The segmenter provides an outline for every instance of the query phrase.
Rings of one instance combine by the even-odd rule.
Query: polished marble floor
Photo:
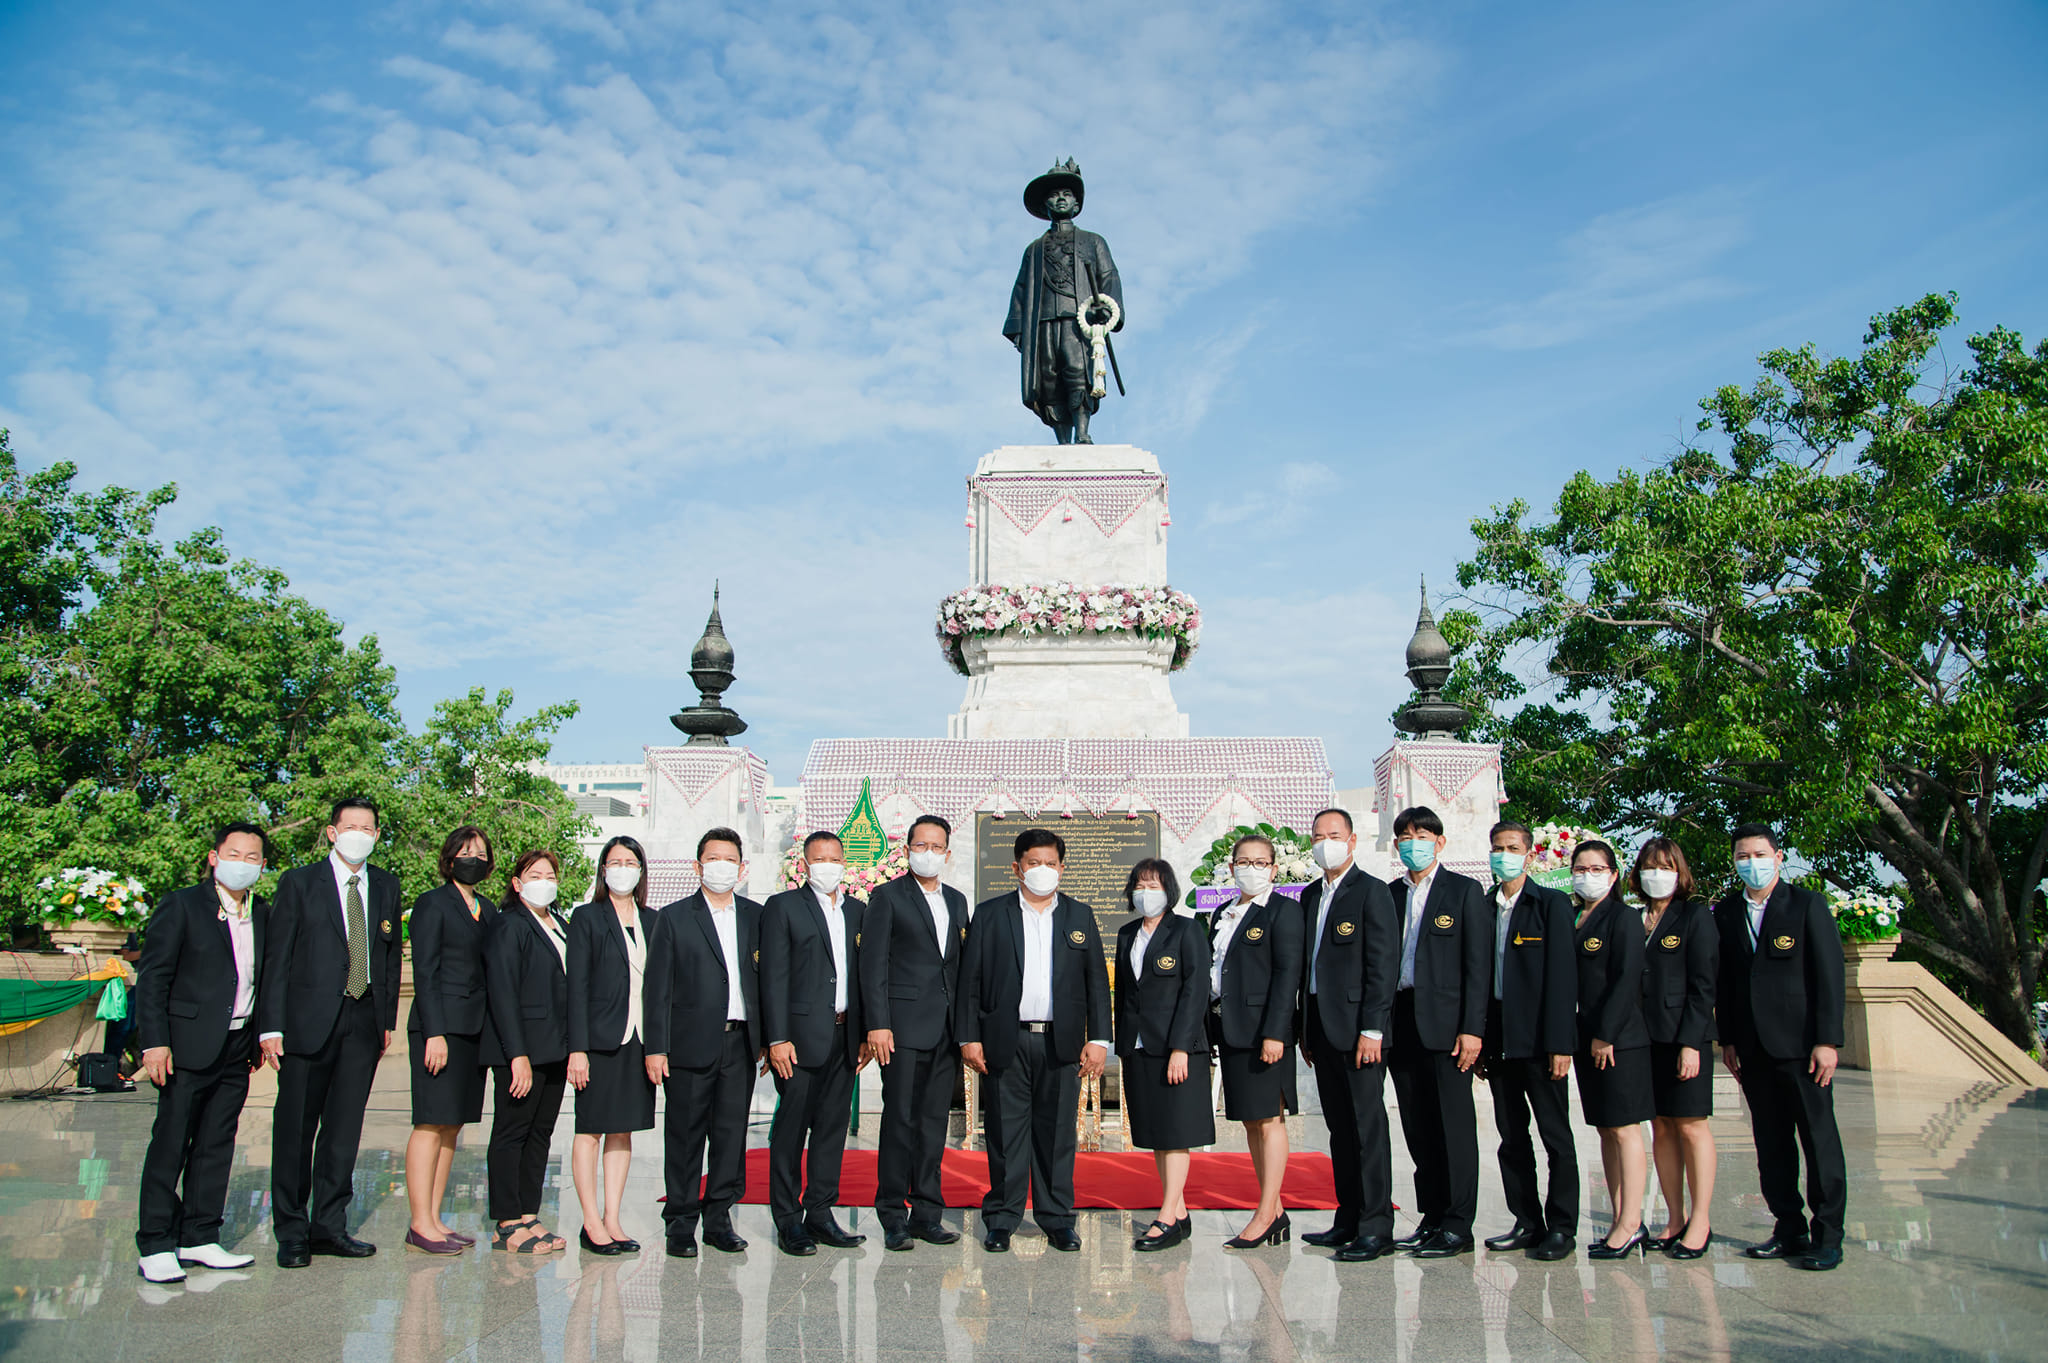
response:
[[[226,1238],[260,1257],[246,1274],[198,1272],[183,1286],[154,1289],[135,1276],[133,1189],[154,1105],[147,1094],[0,1103],[0,1353],[18,1360],[286,1360],[783,1359],[1393,1360],[1903,1358],[2014,1360],[2048,1357],[2048,1093],[1844,1072],[1838,1100],[1852,1174],[1847,1263],[1827,1276],[1741,1259],[1738,1247],[1769,1232],[1738,1099],[1723,1076],[1715,1127],[1722,1153],[1712,1253],[1704,1261],[1534,1264],[1517,1255],[1346,1266],[1303,1244],[1236,1255],[1219,1248],[1241,1216],[1198,1212],[1194,1243],[1161,1255],[1133,1255],[1127,1213],[1083,1214],[1081,1254],[1053,1254],[1028,1226],[1008,1257],[979,1250],[971,1212],[950,1215],[971,1234],[957,1246],[887,1254],[878,1242],[797,1261],[771,1250],[765,1208],[743,1207],[738,1226],[755,1244],[744,1255],[670,1261],[654,1249],[624,1261],[579,1254],[533,1259],[478,1249],[448,1261],[400,1252],[406,1210],[397,1151],[406,1130],[403,1091],[378,1093],[357,1171],[356,1219],[382,1252],[365,1263],[321,1259],[299,1273],[275,1269],[267,1215],[268,1111],[254,1105],[244,1119]],[[627,1228],[658,1247],[659,1141],[643,1134],[629,1187]],[[479,1230],[484,1190],[480,1140],[459,1153],[451,1196],[457,1226]],[[1591,1222],[1606,1225],[1607,1203],[1594,1141],[1582,1140]],[[1480,1231],[1505,1228],[1488,1143]],[[1296,1144],[1315,1145],[1321,1122],[1305,1114]],[[842,1222],[873,1233],[871,1213],[841,1211]],[[1405,1157],[1397,1157],[1397,1196],[1410,1190]]]

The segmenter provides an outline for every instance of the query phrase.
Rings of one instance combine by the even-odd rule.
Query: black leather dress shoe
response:
[[[377,1252],[374,1244],[345,1235],[329,1238],[315,1238],[307,1245],[312,1255],[351,1258],[365,1258],[373,1256]]]
[[[1412,1252],[1415,1259],[1438,1259],[1449,1258],[1473,1252],[1476,1247],[1473,1237],[1468,1234],[1462,1234],[1439,1230],[1431,1239]]]
[[[747,1248],[748,1242],[729,1227],[706,1230],[702,1233],[702,1242],[707,1246],[725,1253],[741,1253]]]
[[[1408,1236],[1398,1238],[1393,1242],[1396,1249],[1403,1251],[1415,1251],[1435,1236],[1438,1230],[1438,1226],[1424,1222]]]
[[[1333,1256],[1335,1260],[1343,1262],[1368,1262],[1395,1252],[1396,1248],[1395,1242],[1387,1236],[1370,1235],[1357,1237],[1349,1243],[1338,1248]]]
[[[1784,1259],[1804,1257],[1812,1253],[1813,1248],[1809,1238],[1802,1236],[1774,1236],[1764,1242],[1745,1248],[1741,1253],[1747,1258],[1762,1260]]]
[[[801,1258],[817,1254],[817,1244],[802,1227],[791,1227],[777,1230],[777,1244],[783,1253]]]
[[[1056,1229],[1046,1231],[1047,1242],[1052,1249],[1063,1252],[1078,1252],[1082,1247],[1082,1242],[1077,1233],[1070,1229]]]
[[[276,1257],[278,1266],[285,1269],[305,1268],[310,1265],[310,1250],[307,1244],[282,1242],[278,1244]]]
[[[1839,1246],[1829,1249],[1816,1248],[1807,1254],[1791,1260],[1796,1268],[1811,1271],[1830,1271],[1840,1266],[1843,1261],[1843,1250]]]
[[[1335,1225],[1323,1231],[1304,1233],[1301,1238],[1304,1243],[1325,1248],[1341,1248],[1360,1238],[1355,1229]]]
[[[855,1248],[865,1242],[866,1235],[849,1233],[837,1225],[836,1221],[829,1217],[805,1221],[804,1230],[812,1240],[819,1244],[837,1248]]]
[[[933,1245],[949,1245],[957,1243],[961,1238],[961,1233],[951,1229],[940,1223],[921,1224],[913,1223],[908,1226],[909,1233],[917,1239]]]
[[[668,1257],[685,1258],[697,1258],[699,1253],[697,1239],[689,1233],[667,1237],[667,1253]]]
[[[1576,1244],[1574,1235],[1559,1231],[1552,1231],[1544,1234],[1541,1239],[1529,1248],[1528,1257],[1534,1260],[1552,1262],[1570,1257],[1575,1252]]]
[[[1484,1243],[1488,1251],[1505,1252],[1528,1249],[1540,1242],[1545,1232],[1539,1227],[1534,1227],[1518,1222],[1508,1233],[1486,1239]]]
[[[884,1233],[884,1248],[889,1251],[908,1251],[914,1249],[918,1239],[905,1227],[900,1226],[886,1229]]]
[[[1008,1230],[990,1230],[985,1233],[983,1244],[986,1251],[993,1253],[1004,1253],[1010,1250],[1012,1232]]]

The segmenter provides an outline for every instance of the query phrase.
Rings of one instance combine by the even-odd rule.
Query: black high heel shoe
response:
[[[1287,1213],[1283,1212],[1272,1221],[1265,1233],[1255,1239],[1248,1239],[1240,1235],[1225,1241],[1223,1247],[1227,1249],[1246,1249],[1264,1246],[1277,1246],[1287,1243],[1291,1238],[1291,1222]]]
[[[1696,1260],[1704,1257],[1711,1245],[1711,1230],[1707,1241],[1697,1248],[1688,1247],[1683,1242],[1683,1234],[1669,1241],[1665,1250],[1667,1257],[1678,1260]]]
[[[1162,1233],[1156,1236],[1148,1234],[1137,1237],[1132,1244],[1135,1251],[1142,1252],[1153,1252],[1165,1250],[1186,1241],[1191,1236],[1191,1214],[1171,1223],[1154,1220],[1150,1227],[1159,1227]]]
[[[1662,1237],[1653,1237],[1647,1241],[1647,1250],[1654,1250],[1661,1253],[1668,1253],[1672,1248],[1681,1242],[1684,1234],[1684,1226],[1674,1231],[1667,1225],[1666,1230],[1672,1232]]]
[[[1631,1256],[1639,1250],[1646,1250],[1648,1239],[1646,1230],[1640,1225],[1636,1232],[1620,1247],[1611,1246],[1605,1238],[1588,1249],[1587,1258],[1593,1260],[1620,1260]]]

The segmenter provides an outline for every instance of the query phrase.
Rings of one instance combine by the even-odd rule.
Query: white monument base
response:
[[[1424,805],[1434,810],[1443,822],[1448,840],[1440,864],[1490,885],[1488,832],[1499,817],[1504,798],[1499,745],[1443,740],[1397,740],[1375,763],[1376,796],[1379,818],[1378,851],[1387,857],[1386,877],[1402,874],[1393,827],[1396,815],[1405,808]]]
[[[1149,639],[1131,634],[976,638],[967,640],[960,651],[971,675],[960,709],[947,720],[949,739],[1069,738],[1186,738],[1189,732],[1188,717],[1175,707],[1168,676],[1175,646],[1171,639]]]

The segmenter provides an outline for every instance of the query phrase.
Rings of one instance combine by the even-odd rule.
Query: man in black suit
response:
[[[248,1267],[254,1256],[228,1252],[219,1243],[237,1131],[257,1053],[252,1025],[260,983],[265,908],[251,893],[266,864],[267,838],[253,823],[235,822],[221,828],[207,857],[208,878],[166,897],[150,919],[134,1001],[144,1071],[158,1088],[158,1109],[142,1168],[137,1238],[140,1276],[159,1285],[183,1280],[188,1262],[222,1270]]]
[[[1057,890],[1064,861],[1064,840],[1047,829],[1030,829],[1015,838],[1013,871],[1020,888],[977,906],[964,945],[954,1024],[964,1063],[990,1079],[984,1088],[991,1189],[982,1204],[985,1249],[1004,1252],[1022,1218],[1028,1189],[1035,1218],[1054,1250],[1078,1251],[1082,1243],[1073,1229],[1073,1176],[1080,1077],[1102,1075],[1113,1025],[1104,953],[1092,908]]]
[[[325,834],[333,849],[327,859],[283,873],[266,925],[262,989],[257,1000],[262,1052],[279,1070],[273,1134],[273,1215],[279,1267],[304,1268],[314,1253],[359,1259],[375,1253],[375,1246],[348,1235],[347,1217],[363,1120],[377,1064],[396,1026],[402,945],[400,878],[366,862],[378,839],[378,810],[367,797],[349,797],[336,802]]]
[[[1494,917],[1493,974],[1481,1069],[1491,1088],[1500,1143],[1498,1159],[1506,1201],[1516,1220],[1511,1230],[1485,1242],[1492,1251],[1526,1250],[1536,1260],[1559,1261],[1573,1253],[1580,1196],[1579,1173],[1569,1115],[1568,1073],[1576,1045],[1577,991],[1574,954],[1574,910],[1569,896],[1532,882],[1526,872],[1534,834],[1522,822],[1502,821],[1490,830]],[[1532,1115],[1548,1162],[1548,1195],[1540,1196],[1530,1124]]]
[[[791,1255],[814,1255],[818,1244],[854,1248],[867,1238],[844,1231],[833,1217],[849,1125],[854,1076],[871,1054],[860,1026],[857,964],[863,917],[861,904],[843,891],[844,850],[836,834],[814,831],[804,842],[807,885],[772,896],[763,909],[760,929],[759,998],[779,1100],[770,1131],[770,1204],[780,1249]]]
[[[1309,1243],[1336,1248],[1338,1260],[1368,1262],[1392,1251],[1393,1213],[1390,1133],[1384,1101],[1384,1045],[1391,1018],[1400,944],[1398,918],[1385,884],[1355,866],[1356,833],[1349,813],[1331,808],[1317,814],[1312,824],[1312,854],[1325,873],[1302,893],[1305,995],[1300,1028],[1302,1055],[1314,1071],[1330,1141],[1337,1209],[1330,1228],[1304,1236]]]
[[[937,815],[922,815],[907,830],[910,873],[877,888],[863,916],[863,939],[859,953],[862,1008],[869,1047],[881,1069],[884,1105],[878,1156],[877,1210],[888,1250],[910,1250],[919,1239],[938,1245],[956,1243],[960,1234],[942,1225],[941,1165],[958,1062],[950,1018],[968,917],[965,895],[938,880],[949,859],[950,825]]]
[[[696,1257],[700,1217],[705,1244],[732,1254],[748,1244],[733,1228],[730,1208],[744,1197],[746,1126],[760,1046],[757,954],[762,906],[735,893],[747,870],[739,833],[716,827],[701,836],[697,851],[701,890],[662,909],[651,937],[644,988],[648,1077],[665,1091],[666,1239],[671,1257]]]
[[[1390,887],[1402,926],[1401,956],[1393,1015],[1391,1069],[1406,1142],[1415,1164],[1419,1229],[1395,1244],[1421,1258],[1444,1258],[1472,1251],[1478,1186],[1476,1119],[1471,1072],[1480,1056],[1491,983],[1493,916],[1478,882],[1439,865],[1446,839],[1441,819],[1427,806],[1401,810],[1394,823],[1397,849],[1406,873]]]
[[[1833,1109],[1831,1084],[1844,1036],[1845,968],[1838,930],[1823,896],[1782,881],[1783,851],[1773,830],[1762,824],[1743,824],[1732,835],[1735,866],[1744,889],[1725,897],[1714,909],[1720,944],[1716,1015],[1725,1064],[1740,1084],[1749,1107],[1762,1193],[1776,1220],[1771,1238],[1743,1252],[1753,1259],[1789,1259],[1801,1268],[1825,1272],[1841,1265],[1846,1207],[1846,1160]],[[1803,1149],[1807,1174],[1806,1205],[1801,1202],[1798,1167]]]

